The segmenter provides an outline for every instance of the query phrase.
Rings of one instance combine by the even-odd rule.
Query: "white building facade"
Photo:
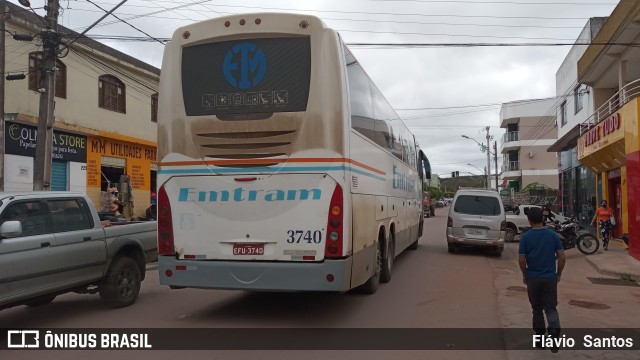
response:
[[[577,142],[580,135],[580,125],[594,112],[595,96],[607,96],[603,94],[597,94],[592,88],[578,82],[577,64],[587,48],[585,44],[589,44],[598,32],[607,18],[600,17],[589,19],[579,36],[556,73],[556,95],[561,100],[557,108],[558,125],[557,130],[557,140],[547,151],[558,153],[559,161],[559,178],[561,197],[561,212],[566,215],[576,217],[585,225],[593,216],[596,206],[596,178],[593,172],[577,160]]]
[[[558,189],[558,170],[557,165],[558,161],[555,154],[547,152],[547,148],[555,142],[556,136],[555,123],[556,119],[555,108],[556,98],[551,98],[516,101],[502,104],[500,115],[500,127],[507,130],[501,139],[500,152],[503,157],[503,163],[501,179],[504,188],[512,189],[517,192],[533,183],[538,183],[554,189]]]

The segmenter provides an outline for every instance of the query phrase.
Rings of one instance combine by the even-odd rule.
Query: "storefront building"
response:
[[[634,45],[640,41],[640,29],[637,25],[640,20],[640,2],[633,0],[620,0],[578,60],[576,70],[578,83],[587,86],[582,93],[589,93],[589,99],[594,102],[593,112],[579,125],[578,159],[596,174],[595,191],[598,205],[602,199],[608,200],[609,207],[613,208],[616,222],[614,236],[628,239],[629,255],[640,261],[640,129],[638,125],[638,99],[640,84],[640,76],[637,65],[640,60],[640,54]]]
[[[151,202],[151,193],[155,186],[158,88],[160,69],[77,33],[60,25],[58,31],[76,39],[64,56],[56,59],[55,78],[52,163],[50,179],[43,179],[45,189],[88,193],[98,212],[105,209],[107,189],[120,188],[119,197],[127,196],[127,212],[119,211],[127,218],[143,217]],[[23,74],[25,78],[9,81],[4,76],[0,79],[5,85],[4,114],[0,114],[5,121],[4,134],[0,140],[5,144],[3,176],[0,180],[0,189],[7,191],[33,190],[38,121],[40,112],[41,66],[42,55],[41,41],[19,42],[11,36],[5,36],[7,61],[4,72],[8,74]],[[4,6],[6,31],[10,34],[33,34],[40,33],[43,19],[15,4],[0,2]],[[130,194],[133,198],[133,208],[129,204]],[[121,179],[129,179],[125,184]]]
[[[156,188],[157,159],[155,142],[102,131],[83,129],[73,132],[66,129],[54,129],[51,176],[51,191],[70,191],[87,193],[99,212],[101,210],[102,196],[110,187],[121,188],[121,175],[128,175],[131,184],[133,204],[132,212],[129,217],[144,217],[146,208],[150,205],[151,192]],[[37,126],[29,116],[9,114],[10,120],[5,121],[4,141],[5,147],[4,167],[5,190],[9,191],[32,190],[37,138]]]
[[[560,161],[559,168],[560,173],[559,177],[561,201],[561,211],[564,216],[574,217],[579,220],[581,226],[588,229],[595,212],[596,206],[596,176],[590,169],[579,161],[577,155],[577,147],[565,151],[559,152]]]
[[[123,185],[121,180],[123,175],[128,175],[132,190],[133,216],[144,217],[146,208],[149,207],[151,190],[155,189],[156,169],[156,144],[152,142],[138,139],[133,139],[123,135],[103,133],[99,135],[91,135],[87,137],[86,193],[96,205],[101,203],[102,194],[112,187],[121,189]]]
[[[596,195],[598,204],[603,200],[607,200],[609,205],[613,209],[616,222],[613,232],[614,236],[618,237],[627,236],[629,241],[629,251],[630,255],[640,260],[640,129],[638,120],[640,103],[638,97],[627,103],[615,113],[587,129],[583,129],[582,134],[578,141],[578,160],[587,166],[596,173]]]
[[[73,133],[54,129],[51,171],[51,191],[64,191],[68,190],[84,192],[86,188],[87,138],[84,134]],[[37,125],[12,121],[6,121],[4,134],[5,158],[5,188],[16,190],[33,190],[34,159],[36,151],[37,133]]]

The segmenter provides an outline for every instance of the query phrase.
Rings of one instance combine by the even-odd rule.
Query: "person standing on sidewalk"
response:
[[[601,237],[603,242],[603,247],[605,251],[608,250],[608,245],[610,236],[610,232],[612,227],[611,218],[613,214],[612,208],[607,208],[607,201],[603,200],[601,203],[601,207],[596,209],[596,212],[592,220],[591,224],[595,225],[596,217],[599,221],[599,224]]]
[[[521,236],[519,248],[519,264],[523,277],[523,283],[527,285],[528,296],[532,309],[532,325],[536,335],[543,335],[547,332],[551,337],[559,337],[560,331],[560,321],[557,309],[557,284],[560,280],[565,264],[565,257],[563,245],[557,233],[545,227],[541,208],[530,208],[527,213],[528,220],[532,228]],[[552,352],[557,352],[559,347],[551,347]],[[548,326],[545,328],[544,310]]]

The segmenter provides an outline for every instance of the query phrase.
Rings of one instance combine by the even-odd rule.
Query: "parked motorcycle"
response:
[[[559,235],[565,250],[571,249],[577,247],[579,251],[586,255],[590,255],[596,253],[600,245],[599,241],[596,236],[588,232],[580,231],[580,226],[576,218],[570,218],[562,222],[556,221],[547,225],[548,228],[555,231]],[[531,227],[522,227],[522,234],[531,229]]]

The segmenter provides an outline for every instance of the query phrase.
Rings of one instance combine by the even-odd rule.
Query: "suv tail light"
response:
[[[343,249],[343,215],[344,211],[343,206],[343,196],[342,189],[340,185],[337,184],[331,199],[328,211],[328,215],[327,232],[325,246],[325,258],[337,258],[342,257]]]
[[[158,255],[175,255],[174,239],[173,235],[172,218],[171,209],[167,193],[163,185],[158,192]]]
[[[506,221],[502,220],[504,221],[501,222],[500,231],[506,231],[507,227],[506,225]]]
[[[453,221],[451,217],[448,217],[447,223],[447,227],[453,227]]]

